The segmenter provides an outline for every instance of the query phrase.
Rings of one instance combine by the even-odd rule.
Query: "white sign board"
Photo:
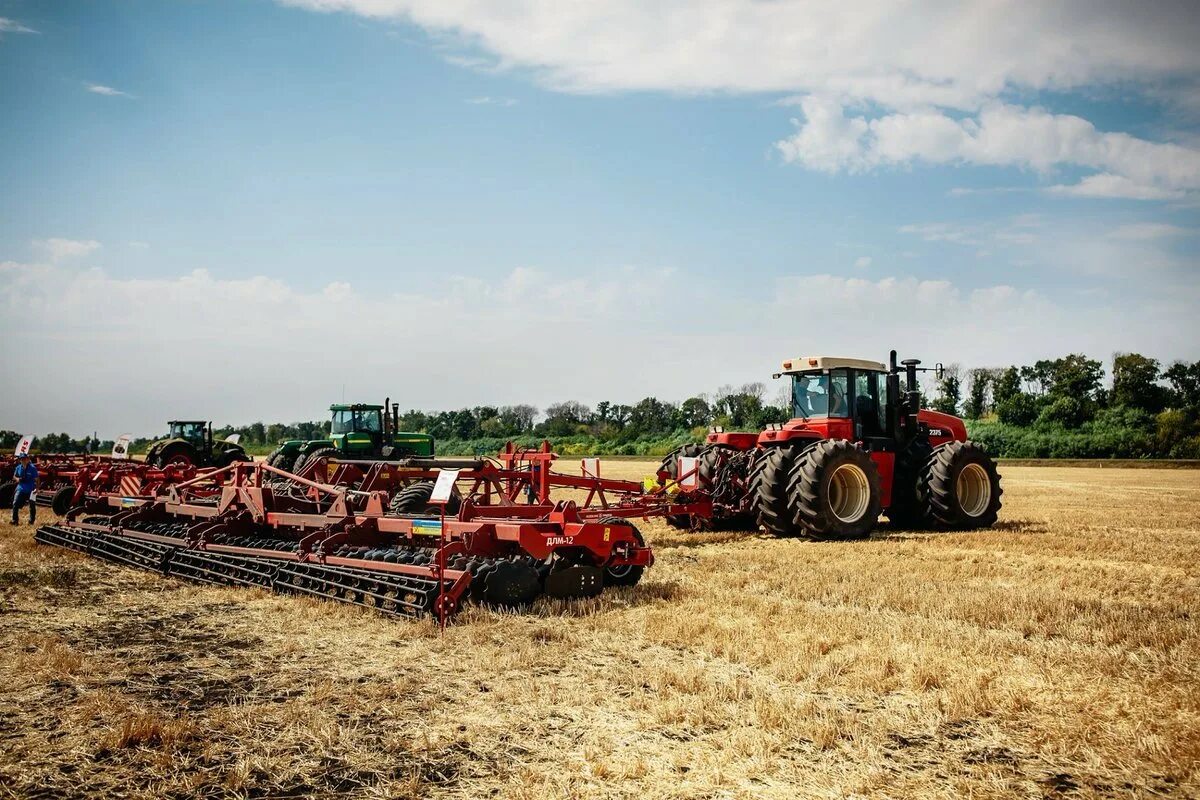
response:
[[[129,446],[133,435],[128,434],[121,434],[114,443],[111,455],[111,458],[115,460],[125,460],[129,458]]]
[[[678,470],[680,488],[686,490],[693,490],[699,488],[699,476],[698,472],[699,458],[693,457],[680,456],[678,459]]]
[[[430,499],[431,503],[444,505],[450,500],[454,486],[459,474],[459,470],[451,470],[445,469],[440,472],[436,480]]]
[[[23,436],[18,443],[14,452],[15,457],[24,454],[28,454],[34,439],[34,435],[28,434]]]
[[[600,478],[600,462],[599,458],[584,458],[581,462],[582,473],[584,477]]]

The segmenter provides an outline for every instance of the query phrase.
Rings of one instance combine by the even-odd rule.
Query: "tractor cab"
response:
[[[187,421],[173,420],[168,422],[169,428],[168,439],[181,439],[189,443],[198,450],[209,450],[211,445],[211,430],[207,421]]]
[[[384,433],[384,407],[379,405],[363,404],[342,405],[336,404],[330,407],[332,414],[330,437],[336,447],[344,453],[376,453],[382,448]]]
[[[891,411],[888,370],[882,363],[858,359],[823,357],[805,357],[783,361],[783,369],[776,377],[788,376],[791,380],[792,420],[781,427],[786,430],[803,430],[818,433],[822,436],[860,440],[894,436],[895,419]]]

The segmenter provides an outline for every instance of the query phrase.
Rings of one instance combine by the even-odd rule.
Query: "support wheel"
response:
[[[615,566],[605,566],[603,573],[603,582],[605,586],[634,586],[639,582],[644,572],[644,566],[626,565],[619,565]],[[645,540],[639,529],[626,519],[619,517],[606,517],[599,520],[602,525],[616,525],[629,528],[640,547],[645,547]]]
[[[392,496],[388,506],[388,513],[393,515],[424,516],[432,515],[436,516],[440,515],[440,509],[435,505],[430,505],[430,500],[434,486],[434,481],[419,481],[405,487]],[[445,510],[446,516],[456,516],[461,505],[461,495],[456,485],[446,506]]]
[[[935,448],[922,473],[917,486],[918,495],[927,508],[927,514],[935,526],[942,529],[956,529],[960,530],[990,527],[996,522],[1001,503],[1000,477],[995,465],[984,449],[972,441],[960,442],[947,442]]]
[[[815,539],[856,539],[868,536],[877,523],[881,510],[881,484],[878,470],[868,454],[846,440],[824,440],[806,449],[797,457],[790,475],[788,494],[796,525],[802,527]]]
[[[63,487],[56,491],[52,498],[51,505],[51,510],[57,515],[61,517],[66,515],[71,508],[74,502],[76,487],[72,485]]]

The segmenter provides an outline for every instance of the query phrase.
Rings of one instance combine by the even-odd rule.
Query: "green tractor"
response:
[[[248,462],[252,460],[237,442],[237,438],[214,441],[211,422],[175,420],[168,422],[170,432],[167,438],[158,440],[151,444],[146,455],[146,462],[160,468],[171,463],[201,467],[224,467],[236,461]]]
[[[291,440],[281,443],[267,458],[268,465],[298,474],[310,458],[333,456],[358,460],[397,460],[402,458],[434,456],[434,438],[428,434],[398,431],[398,404],[391,404],[388,398],[383,405],[371,404],[335,404],[330,406],[332,417],[330,438],[320,440]]]

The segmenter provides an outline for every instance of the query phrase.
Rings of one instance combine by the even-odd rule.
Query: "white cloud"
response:
[[[504,107],[510,107],[518,104],[516,99],[503,97],[479,96],[466,99],[467,103],[475,105],[496,105]]]
[[[38,31],[23,25],[9,18],[0,17],[0,33],[20,33],[29,34],[38,33]]]
[[[1164,223],[1152,223],[1148,222],[1122,225],[1116,228],[1108,234],[1109,238],[1142,241],[1169,238],[1193,234],[1195,231]]]
[[[56,262],[67,259],[85,257],[102,247],[101,243],[94,240],[75,240],[60,238],[51,238],[42,240],[35,240],[31,243],[35,250],[43,254],[43,256],[52,262]]]
[[[854,266],[859,269],[864,269],[868,267],[872,264],[872,258],[868,256],[860,256],[854,261]]]
[[[283,0],[288,4],[321,11],[346,11],[369,17],[409,21],[443,37],[453,37],[467,54],[490,53],[506,67],[531,68],[547,86],[577,91],[637,90],[767,92],[830,92],[898,107],[926,105],[973,108],[1009,87],[1058,89],[1117,80],[1148,80],[1200,68],[1200,22],[1187,4],[1149,6],[1087,0],[1039,4],[1008,0],[979,4],[879,0],[849,4],[735,2],[731,0],[678,0],[648,4],[637,0],[615,0],[605,3],[566,3],[537,0],[499,4],[483,0]]]
[[[478,70],[529,70],[541,84],[560,91],[597,92],[656,90],[681,93],[787,93],[780,105],[800,105],[805,115],[796,132],[776,144],[786,159],[814,170],[859,171],[912,163],[1005,165],[1048,171],[1060,165],[1079,165],[1099,172],[1074,187],[1056,187],[1056,193],[1080,197],[1168,198],[1196,189],[1200,181],[1200,149],[1142,140],[1122,133],[1100,133],[1084,119],[1002,104],[999,99],[1024,92],[1113,85],[1183,107],[1196,99],[1200,61],[1200,16],[1189,3],[1132,4],[1113,0],[1063,0],[1053,3],[995,0],[986,3],[886,0],[823,4],[785,0],[770,3],[729,0],[616,0],[604,3],[566,3],[536,0],[500,4],[479,0],[279,0],[292,6],[410,22],[432,34],[447,60]],[[900,111],[871,118],[863,112],[846,114],[846,107]]]
[[[804,119],[793,120],[798,131],[775,144],[785,159],[816,170],[860,172],[882,166],[900,166],[912,163],[1012,166],[1046,172],[1059,165],[1081,166],[1117,175],[1129,186],[1146,193],[1173,193],[1200,189],[1200,150],[1174,144],[1149,142],[1123,133],[1104,133],[1080,117],[1000,104],[986,105],[977,116],[954,117],[936,110],[889,114],[869,120],[864,116],[847,116],[839,100],[809,95],[801,103]],[[1093,182],[1092,192],[1102,188]]]
[[[796,272],[765,287],[780,313],[752,304],[729,304],[730,288],[677,277],[670,270],[627,267],[565,278],[527,267],[491,278],[459,276],[426,293],[395,294],[340,281],[309,289],[267,276],[225,279],[203,270],[152,279],[116,277],[100,270],[0,262],[0,372],[16,378],[8,396],[16,415],[7,423],[22,429],[153,433],[169,415],[212,417],[219,423],[319,418],[345,382],[347,398],[399,397],[402,405],[427,409],[521,402],[543,405],[562,399],[635,401],[647,395],[676,400],[723,384],[762,380],[789,351],[832,352],[882,359],[890,347],[932,360],[978,364],[1022,363],[1075,350],[1100,355],[1131,348],[1167,359],[1183,356],[1199,337],[1192,293],[1173,291],[1168,301],[1122,298],[1111,308],[1098,300],[1064,302],[1005,283],[974,286],[902,276],[871,280]],[[404,308],[402,330],[424,331],[419,346],[401,336],[394,346],[375,346],[375,339],[397,329],[397,308]],[[58,392],[64,378],[85,391]],[[694,319],[719,320],[719,325],[691,325]],[[846,319],[868,319],[871,324],[846,326]],[[27,354],[36,352],[36,369],[30,368]],[[799,327],[793,312],[806,309]]]
[[[133,98],[131,94],[108,86],[97,84],[87,84],[86,87],[89,92],[105,96],[116,97],[122,97]]]
[[[1101,173],[1084,177],[1079,183],[1071,185],[1057,185],[1047,188],[1048,193],[1066,196],[1094,198],[1146,200],[1156,200],[1179,199],[1185,197],[1185,191],[1144,185],[1128,177],[1106,173]]]

